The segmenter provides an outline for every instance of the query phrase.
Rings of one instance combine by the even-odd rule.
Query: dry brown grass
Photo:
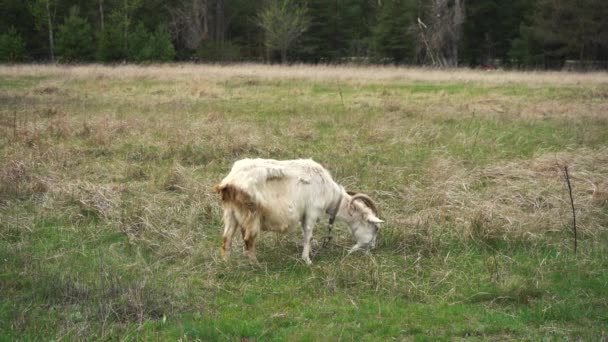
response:
[[[570,201],[562,168],[566,165],[570,168],[577,218],[578,232],[591,237],[606,231],[606,223],[600,219],[606,202],[602,186],[608,182],[608,151],[580,149],[576,151],[546,154],[527,160],[520,160],[468,170],[458,161],[441,159],[432,163],[427,172],[432,179],[428,185],[414,183],[403,189],[401,195],[416,212],[409,215],[393,210],[389,215],[397,221],[396,225],[402,227],[402,237],[406,240],[422,236],[424,245],[432,246],[438,242],[432,238],[455,239],[465,242],[477,240],[483,243],[497,240],[508,241],[534,241],[545,239],[546,235],[570,229],[571,223]]]
[[[317,81],[333,81],[338,80],[362,83],[373,81],[381,81],[385,82],[396,81],[457,82],[469,82],[495,84],[515,83],[563,85],[570,84],[598,85],[608,83],[608,75],[604,72],[588,72],[584,73],[503,71],[499,70],[490,71],[459,69],[433,69],[387,66],[324,66],[294,65],[288,66],[257,64],[214,65],[196,64],[149,65],[145,66],[127,65],[108,66],[98,65],[70,66],[54,65],[22,65],[0,66],[0,74],[13,77],[46,75],[70,79],[123,80],[127,79],[144,80],[156,79],[166,81],[179,81],[188,80],[193,82],[191,94],[197,96],[215,94],[216,90],[206,84],[208,80],[221,80],[242,78],[249,82],[248,78],[271,79],[281,80],[288,79],[301,79]],[[51,86],[43,89],[53,89]]]
[[[245,65],[227,66],[208,65],[154,66],[32,66],[0,67],[0,75],[14,77],[44,75],[55,77],[33,88],[32,99],[64,97],[71,80],[96,80],[95,89],[88,89],[92,84],[86,81],[83,88],[88,91],[112,90],[106,96],[117,97],[119,102],[128,100],[132,91],[136,99],[152,107],[157,105],[166,116],[152,118],[140,114],[142,103],[131,104],[133,115],[111,114],[99,109],[90,115],[61,104],[28,108],[19,114],[25,116],[15,127],[11,127],[9,112],[3,116],[7,132],[14,130],[14,146],[5,149],[5,162],[0,178],[5,193],[30,195],[34,193],[67,194],[80,208],[80,215],[92,215],[121,226],[123,231],[139,237],[143,227],[156,228],[149,217],[151,202],[136,204],[125,217],[120,193],[129,192],[130,185],[117,185],[121,178],[130,181],[137,190],[150,189],[188,194],[199,187],[193,177],[199,165],[214,166],[223,158],[233,159],[243,155],[273,155],[290,154],[271,128],[248,118],[236,117],[214,109],[199,114],[186,109],[200,97],[217,99],[237,99],[248,94],[243,88],[227,93],[221,82],[242,82],[259,87],[253,79],[308,79],[318,82],[339,79],[360,83],[382,81],[474,82],[478,84],[499,84],[513,82],[537,84],[555,82],[575,85],[583,81],[593,85],[604,85],[604,73],[577,74],[486,72],[463,70],[434,70],[381,67],[366,68],[334,66],[329,67]],[[463,162],[441,153],[436,155],[424,173],[429,181],[421,183],[414,182],[394,193],[385,190],[395,201],[384,205],[389,208],[409,207],[407,214],[391,208],[388,213],[397,228],[405,231],[423,229],[429,240],[434,227],[443,226],[447,220],[458,228],[452,234],[463,241],[478,236],[489,239],[515,237],[532,239],[547,231],[561,229],[567,220],[559,165],[568,164],[574,172],[575,196],[581,209],[580,231],[591,234],[600,229],[602,223],[591,220],[605,201],[606,169],[591,170],[607,156],[601,151],[580,149],[569,152],[538,156],[531,160],[519,160],[471,169]],[[422,101],[404,101],[396,90],[384,89],[379,95],[368,91],[353,94],[345,103],[353,113],[347,118],[310,119],[304,113],[287,116],[286,124],[279,128],[280,135],[291,141],[312,144],[321,137],[315,125],[337,126],[352,123],[369,128],[357,133],[360,137],[347,130],[338,130],[335,135],[345,153],[365,155],[365,146],[354,143],[362,136],[369,143],[416,148],[442,143],[446,136],[443,120],[464,120],[472,121],[481,118],[495,120],[542,120],[603,119],[605,101],[587,100],[569,103],[559,99],[536,102],[518,97],[494,94],[475,98],[450,96],[443,91],[420,94]],[[69,170],[91,157],[89,153],[113,153],[120,142],[136,143],[127,154],[127,161],[113,160],[120,174],[95,171],[105,180],[98,184],[80,178]],[[112,83],[148,80],[177,82],[142,89],[127,87],[121,95]],[[172,159],[172,167],[155,171],[145,163]],[[210,196],[199,203],[210,215],[218,210]],[[476,136],[461,132],[462,145],[474,147]],[[368,122],[367,108],[381,108],[382,116]],[[85,145],[69,145],[76,139],[85,140]],[[356,180],[344,179],[347,185],[357,187]],[[328,163],[341,173],[340,164]],[[310,95],[296,87],[301,97]],[[206,178],[209,187],[216,179]],[[395,177],[404,172],[393,169]],[[45,170],[58,170],[43,176]],[[130,165],[128,160],[145,164]]]

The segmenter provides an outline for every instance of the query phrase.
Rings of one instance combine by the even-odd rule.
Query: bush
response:
[[[542,66],[543,62],[543,52],[538,42],[538,39],[535,39],[532,29],[528,26],[522,25],[520,28],[520,36],[512,40],[510,49],[507,54],[509,58],[510,63],[517,67],[535,67]]]
[[[150,43],[155,53],[153,56],[158,61],[167,62],[172,60],[175,56],[175,50],[171,40],[171,37],[168,31],[161,27],[159,27],[154,34]]]
[[[0,61],[5,62],[15,62],[20,61],[24,59],[25,51],[25,45],[23,40],[17,32],[13,26],[7,32],[0,35]]]
[[[237,44],[230,42],[205,42],[196,50],[196,56],[200,61],[209,62],[236,62],[242,60],[242,54],[240,48]]]
[[[104,31],[102,31],[99,38],[99,42],[97,54],[97,58],[104,62],[109,62],[120,61],[126,59],[127,55],[125,52],[125,43],[124,34],[120,25],[112,26],[108,24]]]
[[[73,6],[70,10],[69,16],[65,20],[64,24],[59,27],[57,37],[57,53],[60,57],[60,60],[64,62],[83,61],[89,60],[92,58],[94,49],[92,29],[89,23],[86,19],[79,16],[79,11],[77,6]]]
[[[152,54],[152,48],[149,43],[151,39],[151,36],[142,23],[140,23],[132,34],[129,35],[129,59],[137,62],[141,62],[149,59]]]
[[[531,64],[530,63],[530,55],[527,40],[518,37],[512,41],[511,48],[508,52],[508,55],[511,63],[519,67]]]
[[[171,37],[167,31],[160,27],[153,33],[149,33],[145,28],[143,24],[140,23],[129,38],[129,59],[136,62],[141,62],[158,61],[162,62],[171,61],[175,55],[175,50],[171,41]]]

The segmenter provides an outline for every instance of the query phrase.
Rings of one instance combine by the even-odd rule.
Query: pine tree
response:
[[[608,49],[608,26],[605,21],[608,14],[608,5],[606,1],[594,0],[583,0],[574,2],[569,0],[538,0],[530,27],[531,33],[531,39],[541,46],[545,67],[561,67],[565,59],[590,60],[600,58],[602,50]]]
[[[174,59],[176,53],[173,45],[171,39],[171,37],[167,30],[160,26],[159,26],[152,36],[150,43],[153,52],[152,59],[161,62],[168,62]]]
[[[70,12],[64,23],[58,28],[56,49],[61,61],[63,62],[86,61],[92,58],[94,49],[93,40],[93,36],[91,26],[87,20],[79,16],[79,8],[75,6],[70,9]]]
[[[151,36],[145,28],[144,23],[139,23],[136,27],[134,31],[129,35],[129,41],[128,45],[129,49],[128,57],[130,61],[138,62],[151,61],[153,53],[151,43],[150,45]]]
[[[373,33],[374,48],[379,58],[389,58],[396,63],[401,63],[407,61],[413,61],[415,53],[414,45],[416,39],[410,28],[415,21],[415,3],[411,0],[388,0],[383,2],[379,12],[378,21]]]
[[[116,25],[106,25],[105,29],[100,34],[97,53],[97,59],[103,62],[114,62],[128,59],[127,58],[127,53],[124,48],[126,44],[124,41],[124,33],[120,26]]]
[[[300,50],[305,60],[316,62],[328,62],[339,61],[342,57],[361,56],[367,56],[369,48],[367,37],[370,33],[368,19],[373,17],[372,5],[366,0],[310,0],[308,4],[311,21],[310,27],[303,35]]]
[[[28,9],[34,19],[36,28],[39,32],[48,34],[48,41],[49,57],[51,61],[55,62],[55,30],[54,28],[56,8],[57,7],[56,0],[33,0],[32,2],[28,2]]]
[[[23,61],[25,54],[25,45],[23,40],[14,27],[10,27],[7,32],[0,35],[0,61],[5,62],[14,62]]]
[[[167,31],[159,27],[154,33],[151,33],[146,30],[143,23],[139,23],[134,31],[129,36],[129,60],[136,62],[146,62],[157,61],[164,62],[171,61],[175,55],[175,50],[171,41],[171,38]]]

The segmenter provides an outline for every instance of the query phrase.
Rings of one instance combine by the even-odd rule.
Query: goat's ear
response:
[[[386,222],[382,220],[374,215],[369,215],[367,218],[368,221],[372,223],[379,224],[379,223],[383,223]]]

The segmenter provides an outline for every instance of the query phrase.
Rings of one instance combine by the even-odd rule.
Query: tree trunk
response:
[[[452,51],[453,65],[451,66],[458,67],[458,45],[460,41],[462,34],[462,28],[465,21],[465,0],[455,0],[454,10],[453,29]]]
[[[287,48],[281,48],[281,64],[287,64]]]
[[[53,29],[52,18],[50,8],[50,0],[46,0],[46,8],[48,21],[49,37],[50,57],[52,62],[56,61],[55,60],[54,49],[54,42]]]
[[[223,43],[224,39],[225,28],[224,26],[225,22],[224,13],[224,0],[217,0],[216,3],[215,29],[216,33],[215,31],[216,42]]]
[[[209,21],[209,5],[207,0],[201,3],[201,5],[203,10],[203,14],[202,17],[203,27],[202,40],[204,40],[208,38],[209,34],[209,29],[208,25]]]
[[[128,36],[129,16],[129,9],[128,7],[127,0],[124,0],[124,23],[123,21],[124,29],[124,49],[125,57],[128,53]]]
[[[104,15],[103,4],[103,0],[99,0],[99,5],[100,23],[100,27],[102,32],[103,32],[105,27],[104,22]]]

